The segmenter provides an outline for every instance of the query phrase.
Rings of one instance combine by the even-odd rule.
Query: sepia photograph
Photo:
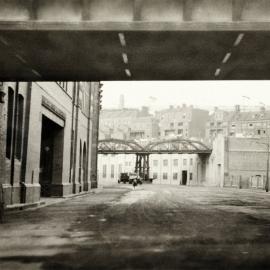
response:
[[[270,0],[0,0],[0,270],[249,270],[270,270],[270,159]]]

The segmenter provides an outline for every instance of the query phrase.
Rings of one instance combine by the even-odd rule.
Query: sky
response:
[[[237,104],[245,106],[261,106],[264,104],[270,107],[270,81],[114,81],[109,81],[107,82],[103,82],[103,98],[102,100],[103,108],[118,108],[119,106],[120,95],[124,94],[125,104],[125,108],[139,108],[143,106],[148,106],[153,113],[156,110],[167,108],[171,105],[175,106],[185,104],[203,108],[212,108],[216,106],[233,106]]]

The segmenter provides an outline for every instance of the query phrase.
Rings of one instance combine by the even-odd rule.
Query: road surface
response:
[[[78,197],[45,207],[17,212],[8,212],[6,219],[6,223],[0,226],[0,269],[43,269],[47,270],[78,269],[107,269],[145,269],[149,270],[156,269],[227,269],[270,269],[270,195],[264,191],[252,190],[224,189],[197,187],[145,185],[133,190],[127,185],[120,185],[104,189],[99,193]]]

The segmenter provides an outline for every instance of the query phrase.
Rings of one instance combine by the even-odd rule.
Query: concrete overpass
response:
[[[262,0],[112,0],[0,0],[0,80],[151,80],[163,80],[270,79],[270,74],[270,1]]]

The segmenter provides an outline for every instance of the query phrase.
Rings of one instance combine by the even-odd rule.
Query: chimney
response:
[[[263,113],[265,113],[266,109],[264,106],[261,106],[260,108],[260,112]]]
[[[182,105],[182,108],[186,108],[186,104],[184,102]]]
[[[240,111],[240,105],[235,105],[235,112],[239,113]]]
[[[141,111],[141,115],[144,116],[148,116],[149,114],[149,108],[147,106],[143,106]]]

